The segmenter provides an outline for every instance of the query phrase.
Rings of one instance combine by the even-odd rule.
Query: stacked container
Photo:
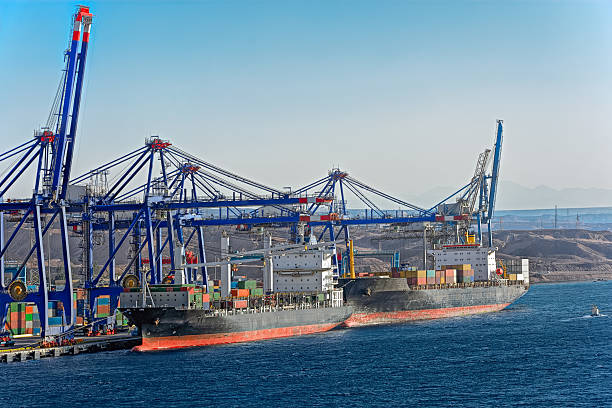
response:
[[[249,289],[232,289],[231,292],[231,296],[234,298],[240,298],[249,297]]]
[[[12,335],[21,335],[26,334],[26,304],[22,303],[12,302],[9,308],[10,312],[7,316],[7,321],[5,325],[5,329],[9,330]]]
[[[263,296],[263,288],[256,288],[254,289],[250,289],[250,296],[253,297],[259,296]]]
[[[49,326],[61,326],[63,323],[63,304],[59,301],[48,301],[48,322]]]
[[[232,305],[234,309],[248,308],[248,300],[233,300],[233,301]]]
[[[253,280],[245,280],[243,281],[239,281],[238,284],[238,288],[241,289],[255,289],[257,286],[257,281]]]
[[[110,315],[110,298],[108,295],[104,295],[97,298],[97,304],[95,313],[94,317],[96,318],[100,318],[107,317]]]
[[[73,295],[74,308],[76,316],[75,322],[79,325],[84,325],[84,319],[85,315],[87,294],[86,290],[79,288],[74,290]]]
[[[427,271],[425,270],[418,270],[417,273],[417,284],[420,285],[426,285],[427,283]]]
[[[457,271],[457,279],[458,283],[470,283],[474,282],[474,271],[471,269],[467,269],[463,270],[459,269]]]
[[[448,284],[456,284],[457,282],[457,273],[456,269],[446,269],[445,272],[445,283]]]
[[[427,270],[426,273],[426,282],[428,285],[432,285],[436,283],[436,277],[435,270]]]
[[[416,285],[418,284],[417,280],[418,278],[417,273],[419,273],[415,270],[408,270],[407,272],[406,270],[406,275],[407,283],[411,286]]]
[[[212,294],[213,292],[213,300],[219,300],[221,299],[220,286],[221,283],[220,280],[214,280],[213,283],[212,287],[213,289]]]

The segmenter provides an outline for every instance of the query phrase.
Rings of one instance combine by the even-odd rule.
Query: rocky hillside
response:
[[[605,278],[612,279],[612,232],[608,231],[570,230],[561,230],[501,231],[496,233],[494,243],[499,248],[498,257],[505,259],[529,258],[533,281],[548,281]],[[391,252],[400,249],[401,261],[421,267],[423,258],[423,239],[418,237],[411,239],[376,240],[382,237],[392,235],[387,228],[355,228],[351,230],[357,252],[387,251]],[[45,237],[45,251],[53,256],[50,263],[52,274],[59,278],[62,268],[59,230],[51,230],[49,238]],[[232,228],[225,229],[231,236],[231,246],[235,251],[256,249],[262,246],[261,235],[237,232]],[[359,273],[389,270],[391,254],[356,259],[356,269]],[[70,241],[72,256],[71,261],[75,278],[83,281],[84,275],[82,267],[82,237],[70,231]],[[31,229],[24,229],[17,238],[16,243],[9,249],[6,259],[23,259],[29,249],[33,235]],[[207,255],[209,261],[218,259],[220,251],[220,235],[224,229],[215,227],[205,229]],[[94,255],[95,270],[101,269],[107,255],[105,236],[96,234],[95,241],[97,245]],[[117,268],[120,272],[129,261],[128,249],[126,245],[117,255]],[[261,270],[254,265],[241,268],[240,273],[255,277],[261,276]],[[279,244],[287,241],[288,235],[286,229],[279,229],[272,232]],[[28,264],[29,269],[36,269],[33,256]],[[210,271],[214,277],[214,268]],[[6,235],[10,236],[10,228]]]

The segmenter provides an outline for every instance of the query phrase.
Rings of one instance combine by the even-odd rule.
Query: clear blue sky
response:
[[[220,166],[277,187],[302,185],[323,175],[336,164],[356,177],[398,196],[424,192],[434,186],[459,186],[471,177],[478,153],[492,144],[496,118],[504,118],[506,126],[501,177],[530,187],[542,184],[557,188],[576,186],[612,188],[612,2],[608,1],[242,1],[86,1],[95,14],[74,174],[140,146],[146,136],[156,134]],[[0,6],[0,119],[2,125],[1,152],[30,137],[33,130],[45,122],[63,65],[62,52],[67,45],[74,2],[1,1]]]

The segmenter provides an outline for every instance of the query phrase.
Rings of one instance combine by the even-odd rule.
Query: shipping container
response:
[[[263,296],[263,288],[256,288],[254,289],[250,289],[250,296]]]
[[[231,296],[236,298],[247,297],[249,296],[249,290],[247,289],[232,289],[231,292]]]
[[[233,307],[236,308],[246,308],[248,305],[248,301],[246,300],[234,300],[233,303]]]
[[[257,282],[254,280],[246,280],[242,281],[239,281],[238,284],[238,289],[255,289],[257,286]]]

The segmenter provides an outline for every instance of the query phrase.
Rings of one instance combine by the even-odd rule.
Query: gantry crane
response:
[[[4,243],[4,222],[0,223],[0,280],[1,284],[0,301],[0,318],[4,321],[9,303],[15,301],[34,302],[37,306],[40,318],[42,336],[48,334],[50,329],[47,315],[48,301],[62,301],[64,326],[73,326],[75,318],[72,297],[72,277],[66,215],[67,206],[65,201],[77,131],[78,118],[92,18],[88,7],[78,6],[72,18],[71,40],[65,55],[65,69],[46,126],[35,133],[33,139],[0,155],[0,162],[11,158],[17,162],[9,169],[0,183],[0,213],[9,212],[22,215],[8,240]],[[65,284],[63,290],[49,291],[45,259],[50,256],[44,252],[43,239],[55,221],[59,224],[61,235],[61,245]],[[9,284],[5,286],[4,257],[8,249],[15,242],[15,238],[30,218],[33,220],[34,244],[9,280]],[[38,276],[38,289],[32,292],[17,278],[34,252],[37,260]],[[5,200],[12,186],[26,184],[25,177],[29,177],[27,169],[34,170],[33,196],[29,199],[16,201]]]

